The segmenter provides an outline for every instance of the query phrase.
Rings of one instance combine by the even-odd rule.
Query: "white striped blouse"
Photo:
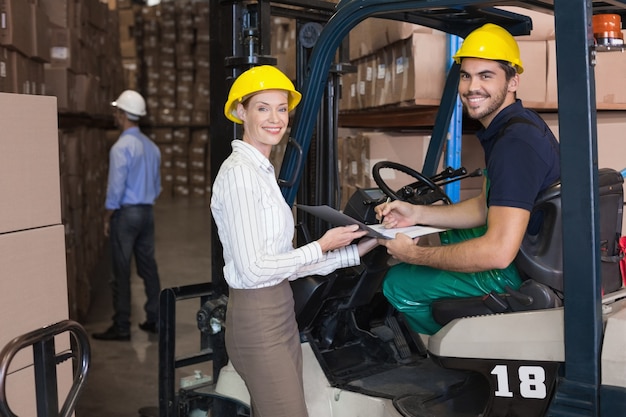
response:
[[[232,142],[233,152],[223,163],[212,187],[211,210],[218,229],[218,234],[223,247],[224,265],[224,276],[230,288],[245,289],[266,287],[276,285],[286,279],[292,280],[309,275],[326,275],[339,268],[358,265],[360,261],[356,244],[323,254],[317,240],[294,250],[292,241],[295,232],[293,215],[290,207],[286,203],[277,183],[274,168],[268,159],[254,147],[241,140],[236,140]]]

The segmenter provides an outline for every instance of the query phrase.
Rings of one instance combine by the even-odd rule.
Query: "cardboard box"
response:
[[[438,105],[442,94],[449,65],[449,61],[446,56],[447,44],[446,35],[442,32],[435,31],[431,33],[414,33],[407,39],[397,42],[391,46],[393,59],[392,66],[392,85],[391,104],[409,101],[419,105]]]
[[[361,57],[376,53],[377,51],[390,44],[409,37],[414,33],[418,32],[423,33],[432,33],[432,29],[407,22],[401,22],[393,20],[377,18],[368,18],[361,22],[350,31],[349,36],[349,46],[350,50],[349,55],[350,61]]]
[[[0,112],[3,116],[0,122],[0,127],[5,136],[0,145],[0,195],[4,196],[0,201],[0,233],[9,232],[57,224],[61,224],[57,106],[55,97],[36,96],[2,93],[0,97]]]
[[[341,80],[341,93],[339,104],[339,111],[351,110],[356,107],[354,107],[354,103],[356,100],[356,88],[357,72],[350,72],[342,75]]]
[[[394,132],[371,132],[364,135],[364,148],[368,153],[364,170],[366,174],[366,185],[373,187],[377,186],[372,175],[372,170],[375,164],[382,161],[389,161],[396,162],[414,169],[421,173],[430,140],[430,136],[421,134]],[[403,186],[415,181],[412,177],[391,169],[380,170],[381,177],[391,188],[395,190],[399,189]]]
[[[197,144],[204,144],[208,143],[209,139],[209,130],[207,129],[197,129],[192,131],[191,138],[192,143]]]
[[[626,111],[599,111],[597,114],[597,131],[598,165],[599,168],[611,168],[622,172],[626,167],[626,160],[623,155],[626,155],[626,143],[623,139],[623,132],[626,131]],[[558,114],[554,113],[543,113],[541,115],[551,129],[555,136],[559,139],[559,133]],[[622,228],[622,234],[626,235],[626,212],[625,210]]]
[[[373,179],[372,170],[375,164],[381,161],[390,161],[402,164],[421,172],[431,136],[411,133],[394,132],[360,131],[356,135],[343,137],[339,142],[341,161],[340,168],[342,180],[342,186],[350,186],[362,188],[377,187]],[[381,177],[391,188],[395,190],[414,181],[404,174],[390,169],[380,170]]]
[[[393,58],[392,47],[388,46],[380,50],[376,54],[376,76],[375,95],[373,105],[376,106],[383,106],[394,102],[393,93]]]
[[[7,71],[9,63],[9,51],[6,47],[0,46],[0,92],[11,92],[9,90],[10,86]]]
[[[0,287],[3,301],[0,305],[3,332],[0,336],[0,346],[4,346],[13,338],[46,325],[53,324],[68,318],[68,308],[65,254],[65,233],[63,225],[59,224],[41,228],[2,234],[0,236],[0,267],[7,278],[0,282]],[[19,320],[10,319],[19,316]]]
[[[133,3],[132,4],[132,0],[116,0],[117,6],[117,7],[121,9],[124,8],[131,8]],[[109,0],[109,3],[111,3],[111,0]]]
[[[524,71],[520,76],[520,84],[517,95],[524,103],[526,107],[540,108],[544,108],[547,94],[547,71],[548,61],[547,42],[543,40],[532,40],[524,41],[518,40],[521,59],[524,67]]]
[[[623,155],[626,155],[626,143],[623,139],[623,132],[626,131],[626,111],[601,111],[597,113],[597,133],[598,155],[598,167],[603,168],[611,168],[622,172],[626,167],[626,160]],[[558,114],[554,113],[543,113],[541,115],[553,132],[557,139],[559,139],[559,131]]]
[[[74,0],[37,0],[46,13],[50,20],[50,22],[61,27],[67,28],[71,27],[75,21],[76,7],[77,2]]]
[[[384,19],[372,18],[368,18],[356,25],[349,33],[349,59],[353,60],[372,54],[379,49],[383,48],[387,44],[386,40],[386,36],[380,36],[381,32],[377,31],[373,31],[377,25],[381,25],[384,23]],[[371,36],[375,33],[378,36]]]
[[[361,109],[372,107],[376,105],[376,81],[377,63],[376,56],[370,54],[370,56],[363,58],[357,62],[356,100],[356,108]]]
[[[557,108],[558,104],[557,76],[556,65],[556,40],[548,40],[547,43],[548,58],[547,65],[547,75],[546,98],[546,102],[551,106],[549,107]]]
[[[32,56],[34,52],[33,49],[34,44],[33,35],[33,24],[31,6],[32,1],[28,0],[0,0],[0,19],[2,23],[0,27],[0,43],[10,48],[19,51],[28,57]]]
[[[599,52],[596,56],[596,64],[594,68],[595,76],[596,104],[598,110],[626,110],[626,54],[619,52]],[[547,43],[548,52],[547,75],[547,100],[553,108],[557,108],[558,95],[557,86],[556,51],[556,40],[549,40]],[[622,32],[626,35],[626,31]]]
[[[105,103],[110,103],[110,98],[102,96],[102,91],[100,87],[98,78],[91,74],[77,74],[75,77],[75,88],[74,92],[76,100],[76,111],[80,113],[95,114],[99,114],[99,108]]]
[[[33,26],[32,40],[33,38],[32,57],[33,59],[45,62],[50,62],[50,53],[49,30],[50,22],[48,17],[42,7],[38,4],[32,4],[31,7]]]
[[[271,24],[271,44],[270,48],[271,55],[277,57],[277,62],[276,66],[292,80],[296,78],[296,50],[295,27],[295,20],[278,17],[273,17]]]
[[[467,169],[467,172],[471,172],[477,169],[485,167],[484,151],[476,135],[474,134],[465,134],[462,136],[461,151],[461,165]],[[484,179],[482,176],[463,179],[460,183],[460,199],[464,200],[477,195],[481,192]]]
[[[44,66],[47,65],[43,62],[39,62],[34,60],[29,60],[29,76],[31,84],[30,94],[41,95],[46,95],[45,74]]]
[[[62,176],[67,175],[80,176],[83,172],[84,164],[85,162],[82,153],[81,143],[83,140],[82,136],[75,130],[63,130],[59,132],[60,152],[60,172]]]
[[[61,67],[70,69],[75,73],[81,73],[85,64],[79,59],[80,44],[77,32],[72,29],[51,25],[49,29],[50,59],[51,66],[56,67]]]
[[[198,110],[192,110],[191,115],[191,124],[194,126],[205,126],[209,124],[209,113],[208,111]]]
[[[172,143],[174,139],[173,129],[169,128],[154,128],[146,132],[146,133],[156,144]]]
[[[119,21],[119,32],[121,41],[127,41],[134,38],[135,34],[135,12],[131,9],[122,9],[118,11]]]
[[[75,76],[68,68],[54,68],[46,65],[45,70],[45,81],[47,88],[47,94],[57,98],[58,112],[72,112],[76,110],[76,98],[73,92],[75,89]]]
[[[186,144],[190,142],[190,132],[188,128],[177,128],[173,129],[173,141],[182,144]]]
[[[124,40],[120,42],[120,48],[122,57],[127,59],[130,58],[137,58],[137,48],[135,39],[127,39],[129,40]],[[174,66],[173,61],[168,61],[172,67]]]
[[[532,22],[532,29],[530,35],[516,37],[517,41],[522,40],[526,41],[531,40],[537,41],[538,40],[545,40],[554,39],[555,35],[554,26],[554,18],[553,14],[539,12],[525,8],[513,6],[504,6],[496,8],[530,17]]]
[[[10,93],[25,94],[30,94],[29,61],[29,59],[21,53],[15,50],[7,50],[6,72],[7,78],[6,91]]]
[[[596,100],[598,108],[607,109],[619,108],[620,109],[626,109],[626,54],[619,52],[605,52],[601,53],[597,53],[595,70],[596,92]]]
[[[3,330],[0,336],[0,346],[4,346],[14,338],[47,325],[56,323],[68,318],[68,308],[64,226],[58,225],[11,233],[0,234],[0,269],[6,278],[0,281],[0,293],[2,297],[0,308],[1,326]],[[35,386],[33,379],[33,368],[27,366],[33,363],[32,350],[26,348],[15,356],[9,370],[11,374],[7,381],[7,399],[13,411],[19,415],[36,415]],[[60,398],[64,399],[72,382],[72,373],[71,364],[57,368]],[[69,348],[69,336],[61,335],[55,339],[56,351],[60,352]],[[24,210],[30,208],[23,205]]]

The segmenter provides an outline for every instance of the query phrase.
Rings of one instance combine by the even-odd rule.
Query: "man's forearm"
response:
[[[483,200],[480,196],[452,205],[444,205],[422,206],[417,207],[419,219],[418,223],[436,227],[455,229],[465,229],[480,226],[486,224],[486,209]]]
[[[492,250],[479,238],[469,241],[443,246],[435,246],[431,247],[419,246],[415,246],[403,256],[397,258],[402,261],[413,264],[423,265],[438,269],[467,273],[506,268],[508,264],[498,257],[493,255]]]

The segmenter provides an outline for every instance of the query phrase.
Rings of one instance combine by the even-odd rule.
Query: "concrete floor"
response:
[[[136,326],[145,320],[143,309],[145,298],[142,280],[132,272],[132,295],[133,299],[131,342],[101,341],[90,338],[92,357],[87,383],[76,408],[76,417],[158,417],[158,335],[148,335]],[[159,200],[155,206],[156,242],[156,253],[162,288],[168,288],[210,281],[211,262],[210,255],[210,212],[208,199],[180,198]],[[90,312],[82,324],[89,334],[105,330],[112,322],[111,294],[108,283],[110,267],[107,256],[102,261],[102,276],[98,277]],[[196,352],[199,348],[199,335],[195,318],[200,304],[196,299],[177,302],[177,336],[176,355]],[[207,362],[206,366],[196,365],[194,369],[182,369],[177,372],[177,378],[193,375],[195,369],[211,374],[211,364]]]

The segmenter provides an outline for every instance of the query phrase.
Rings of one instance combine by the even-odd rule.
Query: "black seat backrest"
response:
[[[561,183],[552,186],[541,194],[536,203],[531,215],[531,219],[515,262],[520,272],[524,278],[531,278],[558,291],[563,291],[563,273],[561,203]],[[603,261],[601,271],[603,288],[605,293],[613,292],[621,287],[621,281],[619,267],[617,260],[618,249],[617,242],[621,234],[623,211],[623,178],[620,173],[612,169],[599,169],[599,188],[600,238]]]
[[[530,222],[515,261],[517,268],[524,279],[532,279],[560,291],[563,289],[562,235],[561,208],[561,184],[557,183],[543,192],[537,200],[531,214]]]
[[[455,318],[513,311],[522,311],[556,307],[560,304],[563,288],[563,267],[561,207],[561,184],[555,184],[541,194],[533,209],[528,228],[515,261],[520,273],[525,280],[518,291],[508,289],[506,294],[489,294],[489,297],[449,298],[435,301],[432,305],[432,311],[435,321],[443,326]],[[599,198],[601,266],[602,289],[605,295],[622,288],[622,282],[619,264],[620,256],[618,241],[621,235],[623,211],[623,176],[613,169],[601,169],[598,174]]]
[[[623,187],[624,179],[620,172],[608,169],[599,170],[599,194],[600,232],[599,230],[600,242],[602,287],[605,294],[616,291],[622,287],[622,278],[619,263],[619,257],[620,251],[619,244],[619,240],[622,230],[624,200]]]

